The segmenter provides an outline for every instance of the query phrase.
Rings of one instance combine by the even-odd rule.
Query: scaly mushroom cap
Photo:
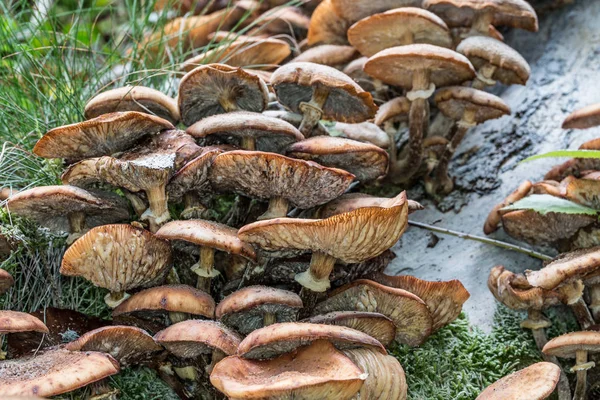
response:
[[[531,181],[526,180],[516,189],[500,203],[493,207],[488,216],[485,222],[483,230],[486,235],[490,234],[497,230],[499,226],[502,219],[501,209],[523,198],[528,195],[533,185]]]
[[[396,328],[392,320],[382,314],[371,312],[347,311],[338,311],[312,317],[302,322],[316,324],[320,324],[344,326],[350,328],[363,332],[376,339],[386,347],[390,346],[395,338],[396,332]]]
[[[196,157],[187,163],[176,172],[170,180],[167,186],[167,192],[169,200],[175,203],[180,202],[185,194],[189,192],[198,192],[208,185],[208,175],[209,169],[215,157],[224,151],[216,147],[203,147],[201,153]]]
[[[342,45],[325,44],[316,46],[306,50],[289,62],[309,62],[333,67],[347,64],[357,56],[357,51],[353,46]]]
[[[579,279],[600,269],[600,247],[592,247],[594,248],[582,249],[567,253],[562,254],[555,258],[541,269],[537,271],[526,271],[527,281],[533,286],[549,290],[556,288],[564,282],[573,279]]]
[[[293,351],[302,346],[309,345],[318,340],[326,340],[332,343],[338,349],[368,348],[383,354],[388,354],[382,344],[374,338],[360,331],[342,326],[306,323],[289,322],[275,324],[253,331],[239,344],[237,355],[247,359],[270,359]]]
[[[211,383],[232,400],[251,399],[328,399],[349,400],[357,393],[366,377],[360,369],[347,357],[337,350],[328,341],[320,340],[309,346],[301,348],[294,353],[286,354],[272,360],[263,361],[249,360],[237,356],[227,357],[215,365],[210,377]]]
[[[381,51],[370,58],[365,65],[364,69],[367,74],[386,83],[407,89],[411,89],[413,84],[413,73],[424,70],[429,72],[429,81],[438,87],[461,84],[466,81],[471,80],[475,77],[475,70],[466,57],[452,50],[427,44],[414,44],[394,47]]]
[[[389,276],[382,273],[379,273],[372,276],[373,280],[386,286],[405,290],[416,295],[425,302],[431,313],[433,321],[432,332],[435,332],[455,320],[459,315],[462,310],[462,306],[466,302],[470,295],[461,282],[457,280],[446,281],[442,282],[434,281],[425,281],[412,276],[403,275],[401,276]]]
[[[381,126],[387,121],[400,116],[407,118],[410,110],[410,106],[411,102],[405,97],[397,97],[381,105],[375,117],[374,123],[378,126]]]
[[[10,212],[25,218],[29,218],[54,231],[70,232],[69,214],[80,213],[85,215],[85,227],[90,228],[100,225],[126,220],[130,217],[127,201],[119,196],[111,193],[96,191],[92,193],[78,187],[66,185],[36,187],[17,193],[8,200],[7,208]]]
[[[291,322],[296,321],[298,311],[303,305],[302,301],[298,295],[292,292],[280,289],[264,286],[249,286],[236,291],[224,298],[218,305],[216,309],[216,318],[221,321],[226,325],[231,327],[243,334],[247,334],[264,326],[263,319],[265,314],[270,314],[274,316],[276,322]]]
[[[570,114],[564,121],[562,125],[562,129],[586,129],[594,127],[600,125],[600,103],[594,104],[575,111]]]
[[[179,88],[178,103],[182,121],[185,125],[189,126],[205,117],[217,114],[222,114],[234,110],[243,110],[255,112],[261,112],[266,108],[268,101],[268,90],[263,80],[258,76],[237,68],[222,64],[210,64],[196,68],[185,75],[180,82]]]
[[[34,332],[49,333],[48,329],[42,321],[35,317],[27,313],[15,311],[1,310],[0,313],[0,335],[9,333],[24,332]]]
[[[394,9],[408,7],[421,7],[421,0],[387,0],[361,1],[357,2],[352,0],[332,0],[333,9],[337,14],[353,23],[369,16]]]
[[[180,220],[176,221],[172,221],[164,225],[156,232],[156,236],[160,238],[172,241],[179,240],[195,244],[201,246],[211,248],[231,254],[241,256],[251,260],[256,260],[256,255],[254,249],[248,244],[241,241],[238,237],[237,230],[226,225],[210,221],[202,220]]]
[[[234,192],[251,197],[265,200],[275,197],[282,197],[297,207],[307,209],[327,202],[343,193],[354,179],[354,175],[342,170],[324,167],[313,162],[295,159],[272,153],[253,151],[231,151],[219,155],[215,159],[209,173],[209,179],[214,189],[223,192]]]
[[[93,98],[86,104],[84,114],[87,119],[95,118],[101,115],[116,112],[134,111],[157,116],[175,124],[180,120],[178,105],[175,100],[157,90],[142,86],[127,86],[106,91],[99,94]]]
[[[190,314],[194,316],[202,316],[210,319],[214,318],[215,310],[215,303],[212,297],[208,294],[202,291],[186,285],[166,285],[149,288],[134,294],[114,309],[112,315],[116,317],[127,314],[149,314],[157,312],[173,312]]]
[[[362,349],[357,349],[344,350],[343,353],[353,361],[362,371],[368,375],[359,393],[361,399],[383,399],[406,400],[408,388],[404,371],[398,360],[394,357],[389,355],[384,355],[369,349]]]
[[[234,112],[223,115],[214,115],[203,119],[195,123],[185,131],[190,135],[197,138],[212,138],[217,137],[223,139],[228,143],[233,144],[239,147],[245,138],[254,139],[256,144],[256,149],[261,151],[281,153],[286,147],[292,143],[303,140],[304,136],[291,124],[279,118],[274,118],[261,114],[241,111],[239,112]]]
[[[442,19],[429,11],[413,7],[405,7],[391,10],[362,19],[353,25],[348,31],[348,40],[362,54],[368,57],[372,56],[380,51],[391,47],[417,43],[425,43],[448,48],[452,47],[453,42],[448,28]]]
[[[321,87],[328,90],[329,94],[322,108],[323,114],[322,119],[353,123],[362,122],[374,117],[377,110],[370,93],[366,92],[348,76],[332,67],[306,62],[298,62],[296,63],[289,63],[277,69],[272,76],[271,83],[276,92],[279,102],[296,113],[300,112],[300,104],[304,102],[308,103],[311,99],[314,88]]]
[[[375,124],[370,122],[364,122],[356,124],[349,124],[338,122],[335,125],[335,129],[341,132],[342,136],[350,139],[373,144],[381,148],[387,149],[390,145],[390,140],[388,135]]]
[[[333,9],[332,0],[323,0],[315,9],[311,17],[307,38],[308,45],[313,46],[317,44],[330,44],[343,45],[348,44],[346,33],[351,24],[351,22],[339,16]]]
[[[219,350],[227,355],[231,355],[235,354],[241,341],[241,337],[235,332],[218,322],[201,320],[189,320],[177,323],[157,333],[154,337],[155,340],[166,348],[171,353],[177,357],[182,358],[195,358],[203,354],[210,354],[215,350]]]
[[[471,26],[479,13],[491,13],[493,16],[491,23],[494,26],[506,26],[523,29],[534,32],[538,31],[538,19],[534,10],[530,4],[524,0],[423,0],[422,7],[431,11],[439,16],[451,27]]]
[[[580,331],[578,332],[573,332],[562,335],[551,340],[546,344],[542,350],[543,354],[551,355],[562,358],[575,358],[577,351],[585,351],[589,353],[596,353],[600,352],[600,332],[594,331]]]
[[[288,147],[287,154],[294,158],[314,161],[324,166],[338,168],[345,170],[355,175],[358,180],[362,182],[368,182],[386,174],[388,167],[388,155],[386,151],[372,144],[365,143],[343,138],[327,136],[316,136],[293,144]]]
[[[560,378],[560,367],[550,362],[540,362],[502,378],[486,388],[475,400],[543,400],[552,394]]]
[[[509,106],[500,98],[487,92],[467,87],[459,86],[453,86],[438,90],[434,97],[436,103],[438,108],[443,114],[452,119],[457,121],[461,120],[467,111],[472,112],[473,121],[468,122],[482,123],[488,120],[500,118],[505,115],[509,115],[511,111]]]
[[[366,279],[360,279],[339,288],[329,294],[329,298],[317,305],[314,313],[325,313],[333,311],[357,311],[378,312],[392,319],[397,328],[396,338],[398,342],[416,346],[422,344],[431,333],[432,329],[432,319],[431,314],[425,302],[417,296],[405,290],[388,287]]]
[[[465,39],[457,46],[456,51],[466,56],[475,68],[479,70],[488,63],[496,68],[491,77],[494,80],[499,81],[507,85],[514,84],[525,85],[529,78],[530,74],[530,67],[526,60],[515,50],[501,41],[489,37],[481,36],[473,36]]]
[[[279,218],[256,222],[242,227],[238,233],[241,240],[256,244],[262,248],[269,251],[287,249],[309,250],[315,252],[322,252],[347,263],[361,262],[377,256],[394,245],[405,230],[408,222],[408,208],[405,191],[377,207],[368,207],[337,215],[324,219],[309,219]]]
[[[53,396],[72,391],[103,379],[119,372],[119,363],[109,355],[97,352],[73,352],[61,349],[44,352],[35,356],[0,362],[0,395],[20,395]]]
[[[377,207],[387,203],[390,199],[388,198],[372,196],[364,193],[347,193],[319,208],[315,215],[319,216],[321,218],[328,218],[338,214],[350,212],[360,208],[371,207]],[[410,214],[416,211],[422,210],[425,208],[419,203],[412,200],[407,200],[408,204],[408,213]]]
[[[87,158],[109,155],[126,150],[134,145],[137,140],[146,135],[158,133],[163,130],[175,129],[171,123],[161,118],[148,114],[130,111],[131,112],[119,112],[107,114],[82,122],[55,128],[47,132],[36,144],[33,151],[36,155],[46,158],[64,158],[71,162]]]
[[[14,279],[10,273],[3,269],[0,269],[0,295],[1,295],[5,293],[12,287],[14,283]]]
[[[125,224],[119,225],[106,225],[94,228],[80,238],[65,252],[60,269],[61,274],[69,276],[80,276],[92,282],[94,285],[108,289],[112,292],[122,292],[134,288],[154,286],[163,280],[171,266],[171,250],[167,241],[158,238],[148,231]]]

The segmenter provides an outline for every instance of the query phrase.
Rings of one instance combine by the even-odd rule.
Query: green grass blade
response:
[[[502,208],[502,210],[532,210],[542,214],[546,214],[550,212],[569,214],[574,214],[597,215],[599,211],[564,199],[545,194],[539,195],[530,195],[518,201],[511,205]]]
[[[527,158],[522,161],[522,163],[547,158],[556,158],[560,157],[577,158],[591,158],[600,159],[600,151],[594,150],[557,150],[546,153],[535,155]]]

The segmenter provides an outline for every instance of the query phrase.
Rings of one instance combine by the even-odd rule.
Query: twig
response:
[[[540,253],[530,249],[505,242],[497,240],[469,234],[444,228],[437,227],[423,223],[409,220],[408,223],[413,226],[424,229],[461,238],[463,239],[472,240],[496,246],[502,248],[522,253],[544,261],[551,260],[552,257],[542,253]]]

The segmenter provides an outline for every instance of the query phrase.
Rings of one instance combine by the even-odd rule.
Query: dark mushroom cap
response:
[[[313,162],[295,159],[272,153],[253,151],[231,151],[219,155],[215,159],[209,173],[209,178],[212,186],[216,191],[226,192],[230,191],[251,197],[265,200],[275,197],[282,197],[297,207],[305,209],[324,203],[342,194],[354,179],[353,175],[345,171],[337,169],[324,167]]]
[[[114,309],[112,314],[114,318],[125,314],[161,312],[177,312],[190,314],[196,316],[200,316],[213,319],[215,311],[215,303],[212,297],[208,294],[202,291],[186,285],[167,285],[149,288],[134,294]]]
[[[586,249],[582,249],[559,255],[541,269],[536,271],[526,271],[527,281],[533,286],[549,290],[557,287],[567,281],[575,279],[580,279],[600,269],[600,247],[593,247]]]
[[[577,351],[585,351],[589,353],[596,353],[600,352],[600,332],[594,331],[581,331],[564,334],[549,341],[542,350],[543,354],[551,355],[562,358],[575,358]]]
[[[322,87],[329,89],[329,95],[322,108],[323,112],[322,119],[353,123],[362,122],[373,117],[377,109],[370,94],[366,92],[348,76],[332,67],[306,62],[297,62],[284,65],[275,71],[272,76],[271,83],[275,90],[280,103],[295,112],[299,112],[300,103],[310,101],[315,87]]]
[[[315,309],[315,313],[325,313],[335,311],[357,311],[378,312],[392,319],[396,327],[396,338],[398,342],[416,346],[422,344],[431,333],[432,329],[432,316],[425,302],[417,296],[405,290],[393,288],[365,279],[360,279],[339,288],[330,293],[328,299],[318,304]]]
[[[233,104],[240,110],[260,112],[266,108],[268,101],[268,90],[265,83],[261,78],[242,69],[222,64],[209,64],[194,69],[184,76],[180,82],[179,89],[178,103],[183,123],[188,126],[208,116],[229,112],[220,103],[225,102]]]
[[[36,144],[33,151],[36,155],[46,158],[64,158],[70,161],[76,161],[86,158],[109,155],[126,150],[134,145],[137,140],[143,136],[157,133],[163,130],[174,129],[173,125],[166,120],[149,114],[130,111],[105,114],[98,117],[82,122],[55,128],[47,132]]]
[[[289,146],[287,150],[288,155],[295,158],[313,161],[325,166],[343,169],[355,175],[358,180],[364,182],[371,181],[386,174],[388,167],[388,155],[386,151],[372,144],[365,143],[349,139],[327,136],[316,136],[295,143]]]
[[[51,230],[69,232],[69,214],[82,213],[86,216],[85,223],[87,228],[105,224],[118,222],[129,219],[129,208],[126,200],[112,193],[96,191],[92,193],[78,187],[66,185],[59,185],[55,186],[45,186],[37,187],[20,192],[11,197],[7,203],[7,209],[16,215],[32,219]]]
[[[407,118],[410,110],[410,106],[411,102],[407,98],[402,96],[393,99],[381,105],[375,117],[374,123],[379,126],[383,125],[387,121],[393,118],[400,116]]]
[[[176,203],[180,202],[185,194],[189,192],[201,192],[208,184],[208,172],[214,158],[219,154],[223,152],[219,147],[203,147],[201,153],[178,170],[170,180],[167,186],[167,192],[169,200]]]
[[[368,348],[386,355],[387,353],[382,344],[374,338],[360,331],[342,326],[319,324],[290,322],[275,324],[253,331],[239,344],[237,355],[249,359],[270,359],[293,351],[302,346],[306,346],[318,340],[329,340],[337,349]]]
[[[333,67],[347,64],[351,61],[358,55],[357,51],[354,47],[345,45],[323,44],[308,49],[303,52],[292,60],[289,62],[309,62]]]
[[[315,9],[311,17],[307,38],[308,45],[312,46],[318,44],[332,44],[343,45],[348,44],[346,33],[351,24],[351,22],[341,17],[334,11],[333,7],[332,0],[323,0]]]
[[[473,112],[472,119],[474,120],[469,122],[481,123],[491,119],[499,118],[505,115],[509,115],[511,111],[509,106],[500,98],[487,92],[471,88],[460,86],[453,86],[438,90],[434,97],[436,103],[439,110],[448,117],[457,121],[461,120],[467,111]]]
[[[540,362],[502,378],[486,388],[481,393],[476,400],[518,400],[522,399],[533,400],[543,400],[552,394],[560,378],[560,367],[550,362]]]
[[[76,340],[65,345],[65,349],[71,351],[95,351],[109,354],[113,357],[123,366],[138,364],[144,361],[152,361],[152,358],[159,352],[163,350],[146,331],[132,326],[117,326],[102,327],[86,333]]]
[[[237,356],[227,357],[216,364],[210,376],[211,382],[216,388],[232,399],[286,399],[290,398],[305,399],[329,399],[348,400],[352,398],[362,386],[366,376],[350,359],[337,350],[328,341],[318,340],[309,346],[303,347],[292,353],[283,355],[275,359],[262,361],[250,360]]]
[[[386,347],[390,346],[395,338],[396,332],[396,328],[392,320],[380,313],[353,311],[338,311],[312,317],[302,322],[306,322],[314,324],[322,324],[344,326],[363,332],[376,339]]]
[[[298,311],[303,306],[302,301],[298,295],[292,292],[280,289],[264,286],[249,286],[236,291],[224,298],[218,305],[216,309],[216,317],[226,325],[231,327],[243,334],[247,334],[256,329],[263,327],[263,319],[265,314],[271,314],[275,316],[276,322],[292,322],[296,320]]]
[[[14,279],[10,273],[3,269],[0,269],[0,295],[5,293],[12,287],[14,283]]]
[[[389,136],[375,124],[370,122],[364,122],[356,124],[349,124],[338,122],[335,125],[335,129],[341,132],[342,136],[350,139],[373,144],[379,147],[386,149],[389,147],[390,143]]]
[[[80,238],[65,252],[60,269],[61,274],[69,276],[80,276],[92,282],[94,285],[108,289],[112,292],[123,292],[129,289],[153,286],[161,282],[165,277],[171,266],[171,250],[167,241],[158,238],[148,231],[125,224],[119,225],[106,225],[94,228]]]
[[[348,40],[363,55],[369,57],[384,49],[396,46],[418,43],[425,43],[448,48],[452,47],[453,42],[448,28],[442,19],[429,11],[413,7],[403,7],[370,16],[355,23],[348,31]]]
[[[179,120],[179,109],[175,100],[157,90],[142,86],[127,86],[120,88],[114,89],[103,92],[94,97],[86,104],[84,112],[86,119],[96,118],[101,115],[116,112],[133,111],[155,115],[168,121],[175,125]]]
[[[366,1],[356,2],[352,0],[332,0],[333,11],[338,15],[348,20],[352,23],[363,19],[372,15],[394,9],[408,7],[421,7],[421,0],[390,0]]]
[[[562,129],[586,129],[594,127],[600,125],[600,103],[594,104],[575,111],[568,116],[564,121],[562,125]]]
[[[475,70],[466,57],[452,50],[428,44],[414,44],[389,48],[378,53],[371,57],[365,65],[365,72],[369,75],[386,83],[407,89],[411,89],[413,84],[413,73],[423,70],[429,71],[429,81],[438,87],[460,84],[475,77]]]
[[[34,332],[49,333],[48,329],[42,321],[35,317],[27,313],[15,311],[1,310],[0,313],[0,335],[8,333],[23,332]]]
[[[56,349],[33,356],[6,361],[0,363],[0,395],[26,395],[53,396],[72,391],[103,379],[107,377],[118,373],[120,369],[117,361],[107,354],[96,352],[73,352],[62,349]]]
[[[207,117],[195,123],[186,130],[187,133],[196,138],[210,138],[215,137],[224,138],[226,142],[241,147],[240,144],[245,137],[255,139],[257,149],[263,151],[280,153],[290,144],[304,139],[304,136],[291,124],[279,118],[274,118],[261,114],[241,111]]]
[[[487,64],[493,65],[496,69],[491,78],[508,85],[513,84],[525,85],[529,78],[531,72],[529,65],[525,59],[515,50],[501,41],[489,37],[481,36],[473,36],[465,39],[457,46],[456,51],[466,56],[471,62],[474,67],[479,70]]]
[[[219,322],[202,320],[189,320],[177,323],[157,333],[154,337],[155,340],[166,348],[171,353],[177,357],[182,358],[195,358],[203,354],[210,354],[215,350],[221,351],[227,355],[231,355],[235,354],[241,341],[241,337],[235,332],[231,330]]]

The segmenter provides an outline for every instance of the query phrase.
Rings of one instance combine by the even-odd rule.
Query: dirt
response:
[[[455,179],[457,190],[437,205],[430,200],[420,199],[427,208],[410,216],[412,220],[483,236],[483,223],[490,209],[526,179],[540,180],[547,169],[563,160],[543,160],[520,164],[528,156],[562,148],[575,148],[587,140],[600,136],[600,128],[578,131],[560,129],[561,123],[570,112],[587,105],[600,101],[600,2],[596,0],[578,0],[574,4],[544,13],[541,18],[539,32],[513,31],[506,34],[506,42],[520,52],[531,65],[531,76],[527,85],[496,88],[492,91],[501,96],[512,108],[512,115],[488,122],[472,130],[461,145],[449,169]],[[529,256],[481,243],[438,234],[439,240],[433,247],[429,231],[410,227],[393,250],[398,254],[388,268],[387,273],[407,273],[430,280],[460,279],[472,295],[464,307],[471,321],[487,331],[493,322],[495,302],[486,285],[489,270],[495,265],[501,264],[513,271],[540,268],[542,262]],[[490,237],[515,243],[500,230]],[[416,187],[409,192],[412,199],[422,197],[422,188]],[[536,249],[551,255],[550,249]]]

